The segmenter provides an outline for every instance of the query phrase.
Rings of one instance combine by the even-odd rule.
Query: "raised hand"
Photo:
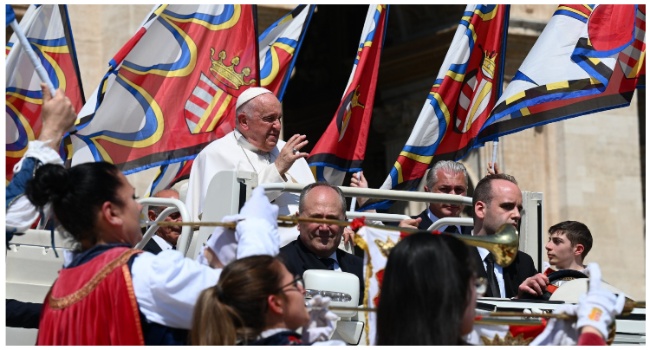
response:
[[[53,97],[46,84],[41,83],[41,87],[43,94],[43,103],[41,111],[42,125],[42,129],[38,139],[40,141],[49,141],[49,146],[58,152],[59,145],[63,137],[73,126],[76,120],[77,116],[70,100],[64,93],[60,91]]]
[[[275,166],[282,177],[284,177],[285,173],[289,170],[295,161],[300,158],[306,158],[310,153],[302,152],[300,151],[304,146],[308,144],[308,140],[306,140],[306,135],[295,134],[288,140],[280,152],[275,162]]]

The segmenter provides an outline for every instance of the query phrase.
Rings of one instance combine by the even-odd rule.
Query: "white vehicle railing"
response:
[[[338,186],[346,197],[366,197],[378,199],[398,200],[424,202],[436,202],[463,205],[472,205],[472,198],[463,196],[425,192],[404,191],[394,190],[387,190],[364,188],[342,186]],[[280,183],[269,183],[258,185],[268,191],[278,191],[298,193],[308,184]]]
[[[184,203],[178,199],[170,198],[149,197],[140,199],[138,201],[143,207],[154,206],[165,206],[167,207],[158,215],[156,221],[146,223],[152,226],[149,226],[142,239],[134,248],[137,249],[142,249],[153,236],[159,227],[157,223],[165,220],[167,216],[176,212],[180,213],[181,217],[184,222],[190,222],[191,218]],[[181,233],[177,245],[177,250],[186,255],[193,233],[191,226],[182,226]],[[144,212],[147,212],[145,208]]]

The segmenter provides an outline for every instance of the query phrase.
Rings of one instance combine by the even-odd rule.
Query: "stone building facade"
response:
[[[522,190],[544,193],[543,229],[563,220],[577,220],[589,225],[594,237],[594,246],[586,260],[600,262],[604,279],[632,297],[645,300],[646,243],[645,230],[645,90],[638,90],[630,107],[585,116],[530,129],[500,138],[498,148],[498,161],[502,170],[517,177]],[[390,8],[388,28],[379,76],[378,89],[364,169],[371,187],[380,187],[409,135],[446,53],[464,5],[395,5]],[[284,134],[300,133],[307,134],[312,148],[333,116],[348,79],[367,7],[363,5],[327,5],[319,7],[313,18],[297,62],[293,80],[288,86],[284,103],[285,115]],[[69,5],[69,10],[86,97],[93,92],[106,70],[108,61],[135,32],[152,5]],[[514,74],[556,8],[552,5],[512,5],[507,55],[506,83]],[[474,185],[486,172],[487,163],[492,157],[492,145],[488,143],[464,159]],[[260,32],[294,6],[286,5],[259,5],[258,10],[258,28]],[[418,213],[423,205],[396,205],[391,211]],[[150,175],[145,171],[138,189],[142,192]]]

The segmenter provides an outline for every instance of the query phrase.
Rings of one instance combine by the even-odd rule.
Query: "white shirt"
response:
[[[495,262],[494,265],[494,272],[497,279],[500,291],[501,298],[506,298],[505,290],[505,286],[503,276],[503,268]],[[482,260],[484,269],[487,271],[487,266],[485,260],[486,256],[490,253],[487,249],[480,247],[476,247]]]
[[[172,250],[173,248],[173,246],[161,237],[157,235],[153,235],[152,238],[158,245],[163,251],[166,250]]]
[[[7,229],[15,228],[17,232],[23,232],[29,229],[33,223],[37,220],[40,214],[38,210],[23,193],[15,198],[6,209],[5,225]],[[58,153],[46,145],[51,141],[43,141],[33,140],[28,143],[28,149],[22,158],[14,167],[13,172],[17,173],[21,170],[23,160],[30,157],[38,160],[43,164],[56,164],[63,165],[63,162]],[[42,223],[47,222],[50,215],[50,204],[47,204],[43,211],[46,217],[41,220]]]
[[[434,223],[439,220],[439,218],[431,212],[431,211],[429,207],[427,207],[427,212],[428,216],[432,223]],[[438,228],[438,231],[443,232],[446,230],[449,225],[445,225]],[[455,225],[458,231],[456,232],[460,234],[462,232],[460,227],[459,225]]]
[[[332,259],[333,259],[335,263],[334,262],[333,270],[336,271],[342,272],[342,270],[338,262],[336,255],[336,251],[335,251],[328,257]]]
[[[140,310],[149,321],[176,328],[191,329],[193,311],[199,295],[203,290],[216,285],[222,269],[213,269],[194,260],[186,258],[177,250],[164,250],[157,255],[147,252],[139,253],[134,260],[131,271],[135,296]]]
[[[203,210],[203,205],[209,184],[215,174],[222,170],[246,170],[258,173],[258,183],[281,183],[285,182],[307,184],[314,182],[313,175],[305,159],[301,158],[295,161],[291,168],[285,174],[287,181],[283,179],[275,166],[274,162],[286,142],[279,140],[275,148],[269,153],[260,151],[248,142],[239,131],[235,130],[212,142],[201,151],[194,160],[190,175],[186,200],[186,207],[194,221],[198,221],[198,216]],[[279,215],[288,215],[296,213],[299,195],[294,193],[282,193],[278,191],[266,192],[268,198],[279,206]]]

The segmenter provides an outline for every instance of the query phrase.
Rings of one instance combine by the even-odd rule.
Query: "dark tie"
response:
[[[444,231],[444,232],[449,233],[455,234],[459,233],[458,228],[454,225],[448,225]]]
[[[494,262],[493,257],[491,253],[489,253],[484,260],[485,260],[486,264],[486,269],[488,285],[491,295],[489,296],[493,297],[500,298],[501,296],[497,278],[494,272]]]
[[[336,261],[334,259],[330,258],[320,258],[320,259],[325,265],[329,270],[334,270],[334,265]]]

